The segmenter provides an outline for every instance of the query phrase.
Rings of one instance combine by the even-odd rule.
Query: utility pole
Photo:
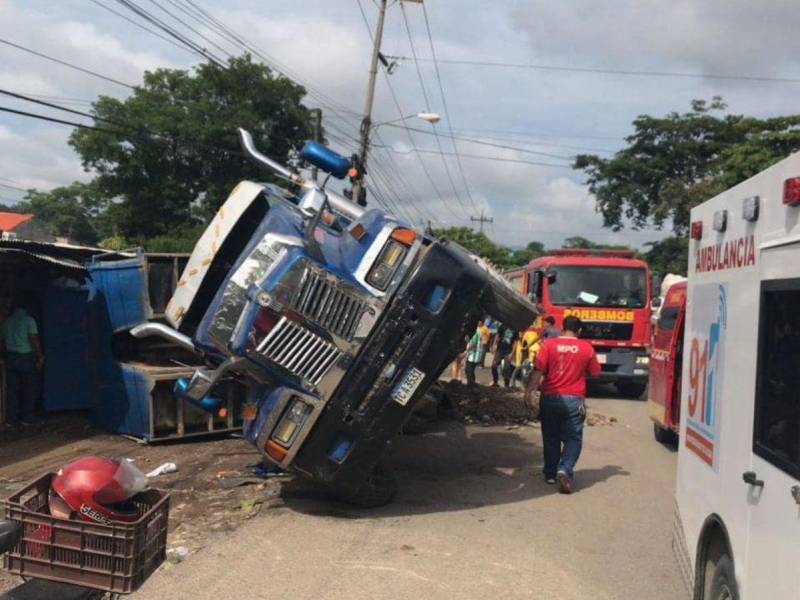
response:
[[[322,143],[322,109],[316,108],[309,111],[310,114],[312,131],[313,140]],[[311,174],[314,181],[317,182],[318,176],[318,168],[314,165],[311,170]]]
[[[484,211],[482,207],[480,217],[470,217],[471,221],[480,223],[479,229],[480,233],[483,233],[483,227],[484,223],[493,223],[493,218],[484,216]]]
[[[363,119],[361,125],[357,172],[353,181],[352,200],[360,205],[366,206],[366,197],[364,189],[364,177],[366,168],[372,110],[373,106],[380,51],[384,25],[384,19],[387,6],[387,0],[379,0],[379,13],[373,48]]]

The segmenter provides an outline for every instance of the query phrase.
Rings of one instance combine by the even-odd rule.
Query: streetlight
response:
[[[353,184],[352,195],[352,200],[362,206],[366,205],[365,194],[363,184],[363,179],[366,164],[370,133],[379,127],[384,125],[388,125],[414,118],[420,119],[432,124],[436,124],[441,120],[441,116],[437,113],[433,112],[418,112],[413,114],[397,118],[389,121],[371,124],[367,117],[362,123],[360,152],[356,155],[358,160],[352,171]]]
[[[419,112],[388,121],[378,123],[373,126],[374,129],[380,126],[407,120],[413,118],[417,118],[428,122],[432,124],[436,124],[441,120],[441,116],[437,113],[433,112]]]

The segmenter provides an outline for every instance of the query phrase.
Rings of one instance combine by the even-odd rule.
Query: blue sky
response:
[[[665,236],[665,231],[605,231],[580,173],[566,168],[574,153],[598,151],[606,156],[623,145],[635,116],[687,110],[691,99],[723,95],[733,112],[763,116],[794,113],[800,84],[666,77],[650,77],[441,64],[440,71],[449,117],[435,126],[442,136],[454,135],[522,149],[514,150],[458,141],[463,177],[454,157],[435,154],[439,149],[431,124],[410,120],[407,124],[430,132],[410,134],[421,153],[414,152],[406,130],[388,125],[380,127],[370,171],[384,196],[390,183],[404,209],[417,221],[432,219],[442,225],[465,225],[482,210],[494,219],[486,232],[498,242],[516,247],[534,239],[555,247],[568,235],[582,235],[600,242],[641,244]],[[693,1],[617,0],[509,1],[425,0],[437,58],[609,69],[800,78],[793,1],[699,0]],[[356,0],[230,0],[226,3],[194,1],[249,40],[271,59],[324,97],[332,147],[346,154],[352,153],[366,86],[371,41]],[[188,68],[200,59],[138,28],[99,6],[103,5],[137,19],[114,0],[63,0],[57,3],[34,0],[0,0],[0,37],[134,84],[139,83],[143,71],[161,66]],[[90,177],[65,142],[71,128],[0,113],[0,184],[47,188]],[[0,89],[74,99],[73,107],[83,111],[99,93],[123,97],[128,90],[0,45]],[[433,63],[419,62],[427,103],[414,62],[404,59],[389,78],[404,116],[426,109],[445,114]],[[389,55],[412,55],[400,5],[395,3],[388,11],[383,52]],[[408,2],[404,7],[417,56],[430,59],[431,50],[420,5]],[[378,83],[374,122],[389,121],[400,117],[382,73]],[[140,6],[167,20],[171,19],[158,5],[178,14],[211,38],[213,34],[177,11],[187,0],[136,0]],[[3,97],[0,106],[65,117],[49,110]],[[17,200],[22,193],[0,186],[0,202]],[[475,159],[469,155],[545,163],[549,166]],[[376,10],[372,0],[360,0],[373,27]],[[445,153],[455,150],[447,137],[438,138]]]

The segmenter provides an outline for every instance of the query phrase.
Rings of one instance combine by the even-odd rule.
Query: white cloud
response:
[[[651,0],[579,0],[488,3],[442,0],[426,5],[439,57],[703,73],[747,73],[786,76],[800,71],[794,62],[800,45],[791,16],[796,10],[791,0],[678,0],[668,3]],[[531,150],[569,156],[586,147],[618,147],[636,115],[688,110],[690,100],[722,93],[733,111],[762,116],[795,113],[795,85],[689,79],[651,78],[441,65],[440,71],[453,128],[525,131],[548,136],[537,141],[574,147],[528,146]],[[640,244],[665,233],[608,232],[582,182],[581,174],[565,169],[463,158],[461,163],[476,206],[469,205],[454,157],[446,157],[456,192],[440,157],[377,151],[370,158],[386,178],[400,172],[404,181],[394,189],[408,210],[452,224],[465,224],[482,209],[495,220],[486,230],[502,243],[519,246],[535,238],[553,246],[569,235],[582,235],[600,241]],[[198,3],[328,98],[358,114],[363,108],[371,42],[356,4],[318,0],[269,4],[248,0],[230,0],[223,5],[204,0]],[[8,0],[0,3],[0,37],[133,84],[140,82],[144,70],[162,66],[190,67],[198,59],[83,0]],[[0,113],[1,176],[46,188],[87,177],[66,141],[70,128]],[[0,45],[0,87],[21,92],[91,99],[102,93],[124,98],[129,90]],[[404,60],[391,78],[404,116],[425,109],[445,113],[432,64],[420,63],[429,100],[426,106],[413,62]],[[325,107],[325,120],[334,147],[345,155],[354,151],[359,117],[341,118]],[[384,53],[408,56],[410,51],[398,4],[388,11]],[[566,165],[567,160],[458,142],[461,153]],[[406,7],[418,56],[431,56],[420,8],[410,3]],[[398,119],[398,113],[381,74],[375,102],[374,122]],[[378,137],[401,153],[413,149],[404,131],[382,126]],[[45,108],[5,99],[2,105],[65,117]],[[417,147],[438,150],[435,137],[414,133]],[[495,133],[513,147],[532,142],[531,138]],[[371,2],[362,2],[373,26],[375,11]],[[435,193],[421,164],[420,157],[439,192]],[[445,152],[453,151],[449,139],[440,139]],[[437,130],[448,134],[448,124],[442,120]]]

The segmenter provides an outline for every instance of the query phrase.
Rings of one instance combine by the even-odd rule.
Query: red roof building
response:
[[[4,232],[13,231],[20,225],[32,219],[34,215],[28,214],[23,214],[7,212],[0,212],[0,231]]]
[[[35,218],[35,215],[6,212],[0,212],[0,239],[27,240],[41,242],[50,242],[54,241],[53,236],[47,231],[46,227]]]

